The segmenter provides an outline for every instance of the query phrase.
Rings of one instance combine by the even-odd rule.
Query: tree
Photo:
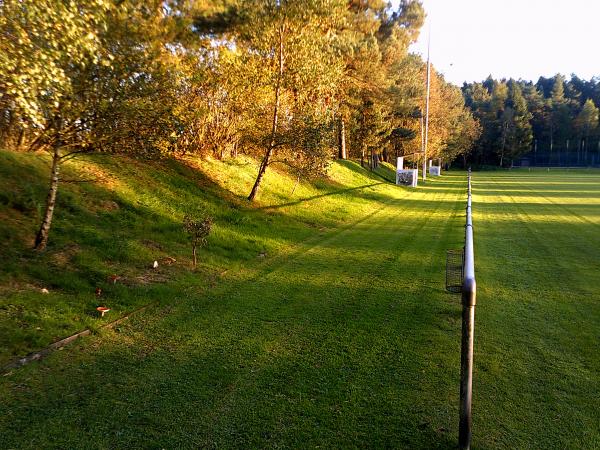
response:
[[[550,109],[550,119],[549,123],[550,133],[550,151],[552,154],[556,141],[564,142],[570,137],[571,133],[570,124],[571,126],[571,113],[568,100],[565,98],[564,83],[564,78],[561,74],[557,74],[554,78],[554,83],[551,92],[551,96],[548,105]]]
[[[101,31],[106,25],[106,15],[111,5],[105,0],[91,0],[82,5],[72,1],[59,2],[40,0],[7,0],[0,3],[0,34],[4,37],[0,42],[0,89],[3,105],[11,104],[14,114],[19,116],[22,127],[31,128],[36,131],[38,142],[45,144],[52,154],[50,184],[44,216],[35,240],[35,248],[42,251],[46,246],[56,201],[61,163],[65,157],[61,152],[64,146],[65,135],[71,133],[78,124],[64,119],[63,110],[73,105],[78,94],[74,80],[77,73],[92,65],[110,65],[110,53],[103,47],[100,36]]]
[[[475,119],[482,126],[478,138],[475,143],[473,151],[470,153],[471,159],[480,164],[487,159],[494,144],[495,134],[495,129],[491,125],[496,119],[496,113],[491,110],[491,83],[488,88],[482,83],[465,84],[462,87],[463,96],[465,97],[465,104],[470,110]],[[463,162],[466,166],[466,161],[464,158]]]
[[[125,0],[116,4],[102,0],[88,2],[12,1],[2,3],[2,32],[16,39],[3,42],[2,63],[0,70],[0,88],[3,92],[2,103],[28,132],[30,150],[46,150],[52,154],[51,178],[44,216],[35,240],[35,249],[42,250],[46,247],[54,213],[62,165],[74,157],[93,152],[161,154],[172,149],[177,124],[173,114],[178,88],[180,55],[168,48],[177,33],[174,26],[175,18],[168,15],[161,0]],[[19,83],[25,83],[26,88],[14,89]]]
[[[431,159],[439,158],[443,160],[450,161],[463,154],[469,153],[479,134],[478,124],[470,110],[465,107],[465,99],[460,89],[444,80],[443,76],[432,67],[431,72],[430,101],[430,120],[428,152],[427,157]],[[459,136],[464,132],[464,136]]]
[[[209,216],[205,216],[201,218],[197,219],[185,214],[183,221],[183,229],[189,236],[192,248],[193,266],[195,269],[197,265],[197,249],[206,246],[208,242],[207,239],[211,231],[213,223],[213,218]]]
[[[528,111],[531,113],[532,138],[536,140],[541,140],[544,134],[546,125],[548,120],[547,113],[545,106],[545,100],[541,91],[533,83],[529,82],[523,86],[523,95],[526,99]],[[537,142],[535,142],[533,147],[535,152],[537,150]]]
[[[359,157],[363,166],[367,159],[372,162],[378,160],[380,154],[392,149],[394,139],[390,133],[398,127],[414,126],[415,120],[411,115],[422,99],[421,60],[408,54],[408,46],[417,38],[424,19],[424,11],[419,1],[402,1],[396,11],[389,11],[386,3],[382,1],[351,1],[347,21],[353,26],[340,32],[341,47],[345,65],[345,75],[337,99],[341,120],[344,124],[344,129],[350,131],[350,154]]]
[[[257,194],[264,175],[276,152],[285,147],[292,147],[288,131],[307,122],[298,118],[304,116],[329,115],[327,100],[342,71],[332,51],[332,26],[345,7],[342,1],[313,0],[301,3],[289,1],[251,0],[240,5],[236,14],[243,19],[234,29],[235,42],[243,54],[245,65],[253,73],[249,78],[255,87],[272,96],[269,131],[266,133],[264,121],[255,141],[263,141],[264,151],[258,173],[248,199],[253,200]]]
[[[599,111],[592,99],[587,99],[584,105],[574,121],[574,126],[579,135],[579,139],[584,143],[579,146],[583,146],[586,151],[589,146],[589,138],[590,134],[597,129],[599,120]]]
[[[506,103],[506,107],[503,113],[502,120],[502,144],[500,154],[500,166],[503,165],[505,156],[512,159],[530,150],[531,144],[533,138],[531,124],[532,115],[528,110],[526,101],[522,94],[521,86],[514,80],[508,81],[509,92],[509,96]]]

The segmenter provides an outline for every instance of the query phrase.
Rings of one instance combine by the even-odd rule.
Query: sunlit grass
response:
[[[447,173],[412,190],[384,183],[390,168],[374,176],[351,162],[334,163],[329,181],[301,182],[292,195],[295,178],[277,170],[270,171],[255,207],[244,202],[257,167],[251,159],[231,161],[184,161],[153,165],[93,162],[115,174],[114,186],[69,187],[74,202],[87,188],[91,194],[72,212],[64,203],[48,254],[34,258],[25,251],[25,224],[33,213],[27,212],[3,225],[2,232],[21,238],[9,250],[27,264],[3,263],[4,284],[22,286],[5,304],[22,305],[54,330],[86,311],[80,304],[93,306],[92,282],[109,270],[128,271],[130,279],[145,273],[144,263],[158,252],[176,257],[179,263],[162,273],[167,279],[109,289],[110,299],[121,299],[123,310],[152,299],[161,303],[117,326],[0,379],[0,430],[5,448],[21,447],[106,448],[142,447],[285,448],[454,448],[457,440],[460,327],[460,299],[443,291],[445,250],[462,246],[465,202],[465,173]],[[589,197],[600,180],[600,173],[506,172],[475,173],[473,186],[478,298],[476,321],[473,448],[594,448],[600,446],[599,414],[596,403],[600,391],[598,338],[600,273],[595,263],[600,245],[597,200]],[[188,249],[179,228],[179,216],[191,205],[215,215],[217,226],[197,272],[190,270]],[[122,206],[106,221],[102,214],[86,216],[102,198],[114,199]],[[59,278],[47,297],[23,288],[24,284]],[[9,321],[12,343],[27,342],[32,332]],[[76,241],[78,251],[62,266],[47,264]],[[115,223],[121,224],[120,239],[105,250],[97,244],[114,231]],[[74,230],[77,220],[89,230],[62,237],[59,231]],[[143,238],[160,244],[160,249],[143,244]]]
[[[188,158],[178,161],[167,160],[150,163],[118,157],[98,157],[75,160],[65,167],[63,179],[68,180],[97,178],[95,183],[61,184],[48,251],[40,255],[30,250],[41,215],[48,175],[48,159],[38,155],[0,152],[0,248],[4,256],[0,261],[0,337],[3,343],[0,353],[0,365],[86,327],[95,328],[106,321],[97,321],[94,307],[106,303],[112,310],[106,320],[154,301],[169,302],[179,291],[165,295],[162,285],[191,277],[201,285],[225,270],[251,271],[263,261],[256,258],[261,254],[276,254],[315,234],[315,229],[324,230],[358,218],[377,207],[377,201],[392,191],[377,177],[349,162],[332,164],[329,179],[312,184],[302,180],[291,195],[296,179],[276,169],[268,171],[258,201],[252,206],[245,200],[257,171],[257,164],[249,158],[222,161]],[[185,213],[213,215],[215,222],[208,248],[200,252],[200,271],[191,272],[190,251],[181,223]],[[174,266],[163,266],[162,261],[168,257],[178,260]],[[158,272],[149,269],[155,259],[160,263]],[[118,285],[110,285],[111,275],[119,276]],[[395,189],[392,195],[401,196],[404,189]],[[95,295],[96,288],[104,290],[100,298]]]

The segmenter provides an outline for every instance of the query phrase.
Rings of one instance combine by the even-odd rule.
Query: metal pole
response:
[[[459,449],[470,449],[472,430],[472,417],[471,413],[472,395],[473,346],[474,340],[474,326],[476,295],[476,289],[473,240],[473,229],[471,207],[471,171],[469,168],[468,177],[468,191],[466,215],[464,261],[464,278],[462,290],[462,327],[461,350],[460,402],[459,437]]]
[[[423,156],[424,158],[424,125],[423,114],[421,110],[420,125],[421,143],[420,156]],[[417,160],[417,166],[416,164],[417,170],[419,165]]]
[[[429,119],[430,88],[430,50],[431,32],[431,28],[429,32],[428,43],[427,70],[426,75],[426,106],[424,141],[424,150],[423,169],[422,178],[424,182],[426,180],[427,164],[427,153],[428,141]]]

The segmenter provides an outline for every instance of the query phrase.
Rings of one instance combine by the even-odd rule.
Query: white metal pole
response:
[[[420,156],[424,157],[424,122],[423,113],[421,110],[420,123],[420,136],[421,140],[420,144],[421,144],[420,152]],[[418,170],[419,162],[420,160],[417,160],[416,166]]]
[[[423,172],[422,177],[423,181],[426,181],[427,161],[428,135],[429,125],[429,113],[430,91],[430,53],[431,31],[431,24],[430,27],[428,41],[427,65],[426,74],[426,94],[425,117],[424,146]]]

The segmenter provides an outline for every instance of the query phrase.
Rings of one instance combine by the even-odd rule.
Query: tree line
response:
[[[466,103],[481,124],[482,132],[468,159],[476,164],[509,166],[526,155],[530,164],[557,165],[596,165],[600,163],[600,130],[599,125],[600,77],[586,81],[574,75],[567,81],[563,75],[558,74],[551,78],[540,77],[537,82],[510,79],[495,80],[490,76],[484,82],[464,83],[462,90]]]
[[[416,163],[421,156],[426,65],[420,56],[409,53],[409,45],[417,40],[426,14],[419,0],[402,0],[396,10],[381,0],[103,0],[5,0],[0,3],[0,147],[18,151],[48,151],[52,156],[51,181],[43,219],[34,246],[40,250],[47,244],[63,163],[88,153],[127,154],[144,157],[168,157],[189,154],[222,158],[248,154],[261,162],[248,200],[253,200],[259,192],[264,173],[274,164],[286,165],[300,180],[322,175],[333,158],[360,160],[366,168],[402,155]],[[459,88],[450,84],[433,68],[431,87],[429,157],[440,157],[447,161],[468,152],[480,133],[479,125],[466,105]]]

